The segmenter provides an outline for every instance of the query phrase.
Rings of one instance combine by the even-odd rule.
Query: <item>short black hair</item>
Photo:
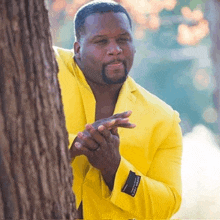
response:
[[[74,19],[75,33],[76,40],[79,41],[81,37],[85,30],[84,28],[85,20],[87,17],[93,14],[97,13],[104,14],[102,13],[112,12],[116,13],[120,12],[124,13],[127,17],[129,21],[130,26],[132,29],[132,24],[131,19],[128,13],[124,7],[117,3],[113,1],[104,1],[100,0],[102,1],[93,1],[88,3],[84,5],[77,11]]]

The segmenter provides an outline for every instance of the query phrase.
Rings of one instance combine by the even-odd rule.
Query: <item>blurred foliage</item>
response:
[[[156,95],[169,104],[180,113],[181,121],[181,125],[184,133],[189,132],[197,124],[204,124],[215,132],[217,132],[216,117],[216,113],[213,107],[212,95],[215,85],[215,81],[212,72],[211,62],[209,56],[210,40],[208,36],[195,43],[193,46],[187,45],[181,45],[178,41],[178,29],[181,24],[192,25],[198,25],[194,21],[186,20],[180,11],[184,7],[188,7],[192,10],[204,10],[204,5],[205,1],[201,0],[181,0],[176,2],[173,10],[161,10],[159,13],[159,26],[150,30],[148,25],[137,23],[138,19],[137,16],[134,20],[134,29],[135,43],[137,51],[133,67],[130,74],[137,82],[149,91]],[[49,16],[51,24],[51,30],[54,45],[66,48],[72,48],[74,41],[74,34],[73,17],[77,9],[89,0],[80,1],[64,0],[46,0],[47,7],[49,11]],[[140,12],[138,7],[133,7],[132,18]],[[132,4],[132,1],[121,0],[116,2],[126,3],[125,8],[128,3]],[[148,17],[150,12],[144,13],[142,6],[142,15]],[[142,0],[141,3],[147,2],[146,0]],[[130,7],[128,12],[132,13]],[[133,4],[138,4],[135,0]],[[154,2],[159,0],[150,0]]]

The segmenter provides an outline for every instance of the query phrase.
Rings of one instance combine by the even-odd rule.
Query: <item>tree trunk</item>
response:
[[[57,67],[52,49],[48,18],[48,13],[45,8],[43,0],[1,0],[0,3],[0,219],[74,219],[75,215],[75,198],[72,191],[72,171],[70,165],[70,160],[68,150],[68,135],[65,126],[65,121],[61,99],[60,90],[57,78]]]
[[[219,133],[218,133],[220,136],[220,0],[210,0],[206,2],[206,4],[207,18],[209,22],[210,31],[210,35],[212,43],[211,52],[211,58],[212,60],[214,73],[216,84],[213,96],[214,103],[218,113],[218,129]]]

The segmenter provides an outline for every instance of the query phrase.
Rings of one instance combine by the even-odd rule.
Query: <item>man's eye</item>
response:
[[[121,42],[125,42],[129,41],[129,38],[119,38],[118,41]]]
[[[94,43],[98,44],[103,44],[107,43],[107,40],[105,39],[101,40],[99,40]]]

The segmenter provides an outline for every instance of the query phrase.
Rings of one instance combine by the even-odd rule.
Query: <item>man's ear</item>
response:
[[[81,55],[80,57],[80,43],[76,41],[75,43],[74,41],[74,54],[77,59],[80,59]]]

